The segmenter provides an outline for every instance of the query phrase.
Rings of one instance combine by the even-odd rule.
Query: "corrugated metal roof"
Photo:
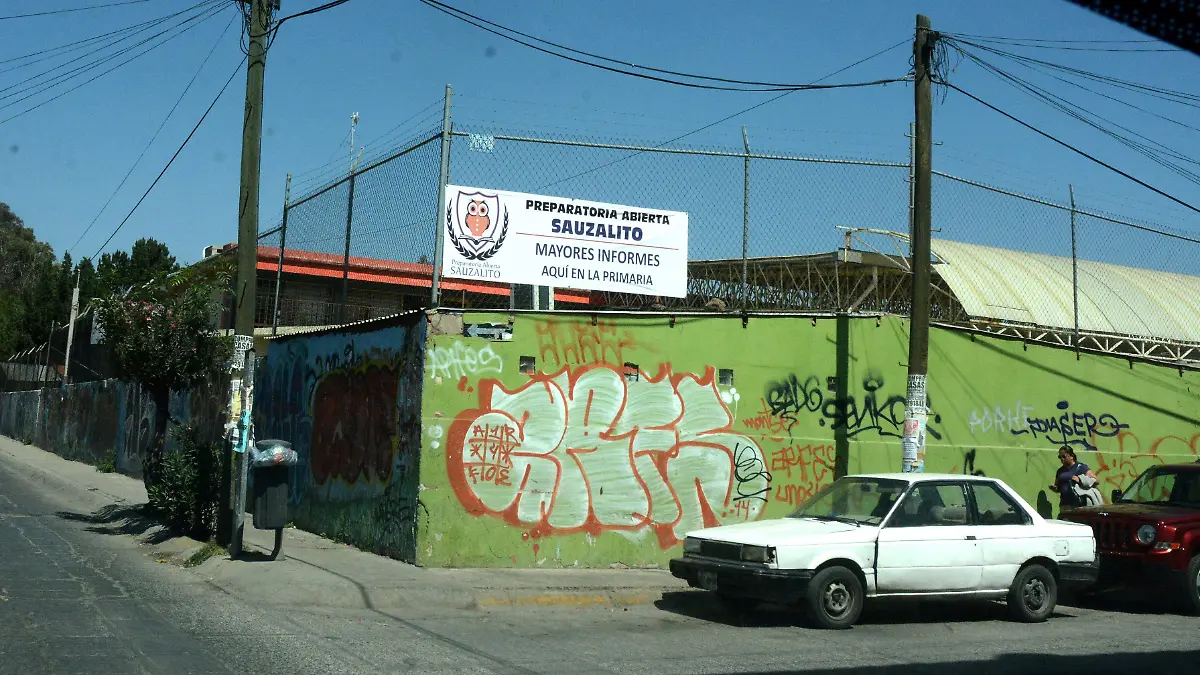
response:
[[[944,261],[934,265],[934,269],[947,283],[970,316],[1070,329],[1074,327],[1072,299],[1072,262],[1070,258],[1015,251],[937,239],[932,242],[933,253]],[[1200,277],[1079,260],[1079,326],[1081,331],[1109,333],[1200,343]]]

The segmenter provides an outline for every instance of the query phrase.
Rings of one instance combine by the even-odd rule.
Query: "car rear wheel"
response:
[[[1192,614],[1200,614],[1200,553],[1192,558],[1187,571],[1185,593],[1188,601],[1188,608]]]
[[[1045,621],[1054,611],[1057,601],[1057,583],[1052,573],[1041,564],[1030,564],[1019,571],[1010,589],[1007,600],[1009,609],[1014,619],[1021,622],[1034,623]]]
[[[861,614],[864,598],[863,587],[857,576],[849,569],[839,566],[834,566],[819,571],[809,583],[806,594],[808,613],[817,626],[828,629],[846,629],[855,623]]]

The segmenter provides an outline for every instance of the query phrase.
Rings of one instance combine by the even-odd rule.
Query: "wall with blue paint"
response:
[[[140,477],[143,456],[155,434],[156,408],[150,396],[134,384],[117,380],[104,380],[39,391],[0,392],[0,435],[31,443],[68,459],[93,464],[112,461],[122,473]],[[213,442],[221,437],[223,399],[218,385],[204,385],[190,392],[181,392],[171,396],[170,417],[179,424],[193,426],[199,431],[202,440]],[[168,434],[167,451],[174,449],[173,436]]]
[[[420,408],[425,336],[425,315],[418,312],[381,322],[272,340],[256,375],[254,408],[256,438],[289,440],[299,455],[299,463],[292,472],[291,508],[293,521],[297,526],[367,550],[408,561],[415,559],[415,544],[419,446],[421,435]]]

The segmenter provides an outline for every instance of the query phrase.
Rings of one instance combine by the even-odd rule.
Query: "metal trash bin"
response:
[[[252,506],[253,526],[257,529],[271,529],[280,530],[288,524],[288,500],[290,492],[290,468],[297,463],[297,455],[288,442],[279,440],[263,440],[257,442],[251,452],[250,462],[253,470],[252,486],[253,490]]]

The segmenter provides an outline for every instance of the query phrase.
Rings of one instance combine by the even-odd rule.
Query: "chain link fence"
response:
[[[274,278],[259,287],[273,309],[259,317],[283,325],[316,319],[350,321],[437,302],[441,307],[509,309],[522,306],[524,294],[505,284],[447,279],[432,290],[440,180],[447,183],[689,212],[688,297],[679,299],[554,289],[555,308],[891,313],[908,314],[911,165],[907,163],[803,156],[754,147],[720,148],[628,143],[617,139],[522,131],[493,123],[460,123],[419,132],[397,149],[290,199],[280,228],[263,245],[280,256],[278,293]],[[1177,346],[1200,342],[1200,236],[1072,204],[1072,196],[1036,197],[936,171],[933,182],[934,319],[940,322],[1017,330],[1047,326],[1076,346],[1087,335],[1147,338]],[[337,309],[333,313],[307,311],[314,303]]]

